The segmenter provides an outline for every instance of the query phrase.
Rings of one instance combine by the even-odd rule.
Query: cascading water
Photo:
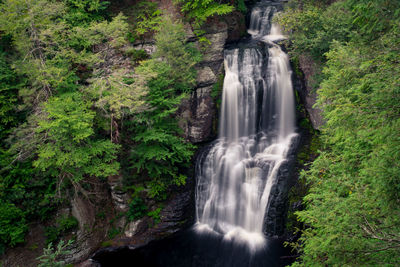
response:
[[[196,216],[197,222],[194,228],[181,231],[167,238],[151,242],[147,245],[139,248],[124,247],[112,253],[100,253],[94,258],[104,266],[109,266],[202,267],[206,266],[225,267],[281,267],[290,264],[290,260],[281,257],[291,252],[285,251],[280,238],[269,238],[282,232],[284,210],[280,210],[286,197],[288,175],[296,144],[294,98],[288,57],[275,42],[283,38],[278,26],[271,22],[272,16],[282,7],[280,2],[263,0],[252,9],[249,31],[252,37],[242,40],[234,47],[225,50],[225,72],[218,139],[199,156],[196,166]]]
[[[245,241],[253,250],[264,244],[265,217],[270,201],[270,194],[280,168],[286,160],[295,136],[295,104],[291,79],[291,72],[288,57],[274,41],[284,38],[280,32],[279,27],[271,22],[272,17],[277,10],[275,6],[269,4],[264,1],[253,8],[248,32],[252,35],[251,43],[262,41],[268,49],[266,53],[260,46],[249,45],[225,50],[225,72],[219,130],[219,138],[207,154],[198,160],[197,165],[196,212],[197,220],[196,228],[200,233],[205,231],[222,235],[224,239],[236,242]]]

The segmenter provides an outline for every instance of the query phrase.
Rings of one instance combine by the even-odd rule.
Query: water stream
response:
[[[248,32],[251,36],[224,50],[225,78],[223,88],[218,139],[198,157],[196,165],[196,222],[193,228],[183,231],[164,239],[151,242],[147,245],[139,248],[124,247],[98,254],[94,259],[103,266],[206,267],[246,267],[284,266],[291,261],[280,257],[291,253],[283,248],[281,239],[270,237],[279,234],[275,232],[276,224],[283,225],[282,219],[284,212],[276,212],[284,204],[279,196],[286,184],[281,182],[287,178],[289,162],[296,146],[295,105],[289,60],[277,42],[285,38],[277,25],[270,22],[280,6],[278,2],[263,0],[252,8]]]
[[[265,0],[252,8],[249,32],[252,37],[249,44],[225,50],[225,76],[223,89],[219,131],[219,138],[210,150],[197,163],[196,212],[196,228],[199,233],[214,233],[234,242],[245,242],[253,251],[265,244],[265,217],[270,199],[271,188],[275,183],[280,167],[287,159],[287,155],[291,151],[293,139],[297,136],[295,132],[295,106],[289,58],[275,42],[285,38],[280,31],[279,27],[270,21],[277,10],[274,5],[268,5]],[[255,41],[264,42],[266,46],[252,45]]]

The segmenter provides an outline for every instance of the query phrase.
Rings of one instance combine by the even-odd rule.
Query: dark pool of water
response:
[[[197,234],[191,230],[187,230],[179,233],[169,238],[152,242],[145,246],[137,249],[121,248],[117,250],[104,253],[98,253],[93,259],[100,263],[102,267],[114,266],[163,267],[258,267],[278,267],[285,266],[291,262],[284,256],[289,254],[289,251],[283,247],[281,240],[275,239],[267,240],[265,247],[254,252],[250,252],[247,246],[243,244],[236,244],[222,240],[222,238],[214,235],[201,235]]]

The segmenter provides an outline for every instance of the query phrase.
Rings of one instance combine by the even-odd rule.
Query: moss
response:
[[[163,207],[163,205],[160,205],[159,207],[153,210],[148,212],[147,215],[148,216],[153,219],[153,225],[157,225],[161,220],[160,212],[162,211]]]
[[[300,65],[299,56],[296,55],[291,58],[291,60],[292,66],[295,73],[298,78],[303,79],[304,77],[304,75],[300,67]]]
[[[299,207],[298,204],[300,204],[303,198],[307,193],[308,191],[308,187],[304,178],[299,178],[296,184],[296,185],[291,188],[288,195],[289,207],[286,224],[286,228],[289,233],[291,233],[295,234],[298,230],[302,228],[302,224],[297,220],[297,215],[296,217],[295,213]]]
[[[107,237],[110,239],[112,239],[118,235],[121,234],[121,229],[118,228],[113,226],[109,231],[108,230]]]
[[[219,75],[217,81],[213,86],[211,93],[211,96],[216,104],[217,109],[219,109],[220,106],[222,101],[221,94],[222,96],[224,77],[225,77],[224,73],[223,73]]]
[[[306,181],[306,179],[300,174],[304,171],[307,170],[310,163],[318,156],[321,145],[320,136],[319,131],[313,129],[309,118],[303,118],[299,123],[299,125],[304,132],[303,135],[303,143],[300,148],[296,156],[295,171],[295,176],[297,176],[297,180],[294,186],[292,186],[289,192],[288,196],[289,208],[287,216],[286,227],[288,233],[296,234],[303,226],[301,222],[299,222],[295,212],[303,208],[302,203],[303,198],[308,192],[309,186]],[[305,108],[301,105],[299,105],[301,109]]]
[[[105,210],[101,211],[96,214],[96,218],[101,219],[101,220],[105,219],[106,215],[105,211],[103,211]]]
[[[36,243],[32,244],[30,247],[29,245],[29,250],[34,251],[38,249],[39,247],[40,246]]]
[[[111,247],[113,243],[111,242],[113,241],[105,241],[103,242],[102,242],[100,246],[103,248],[106,247]]]
[[[218,79],[216,83],[214,84],[211,92],[211,96],[216,106],[216,107],[217,112],[220,108],[222,101],[223,84],[225,75],[223,74],[225,73],[221,73],[218,77]],[[218,120],[216,119],[214,120],[213,121],[213,132],[216,133],[217,133],[218,129]]]

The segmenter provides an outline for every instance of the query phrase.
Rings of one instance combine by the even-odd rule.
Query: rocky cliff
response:
[[[216,136],[218,114],[215,94],[220,89],[216,83],[223,78],[224,72],[223,62],[224,58],[223,52],[226,44],[238,40],[245,32],[245,20],[243,15],[238,11],[222,17],[214,17],[209,20],[204,28],[205,32],[205,37],[209,40],[208,44],[199,44],[192,32],[190,25],[186,25],[188,41],[196,43],[203,53],[203,60],[198,66],[197,84],[188,98],[183,101],[178,111],[179,124],[182,129],[187,140],[195,144],[210,141]],[[174,189],[174,193],[165,203],[160,215],[160,222],[153,226],[150,218],[145,218],[128,223],[123,216],[119,218],[117,224],[123,230],[121,234],[103,246],[109,247],[101,250],[97,253],[109,250],[125,248],[136,248],[144,245],[155,239],[163,238],[175,232],[192,224],[194,219],[194,179],[190,172],[186,186]],[[114,208],[116,212],[126,212],[128,205],[128,197],[122,189],[122,177],[110,177],[108,180],[110,195]],[[93,251],[99,248],[100,242],[97,246],[82,247],[86,253],[82,253],[70,260],[72,262],[78,262],[91,256]],[[154,52],[155,48],[151,39],[133,46],[137,49],[143,49],[149,53]],[[84,261],[79,266],[87,266],[90,262]],[[178,12],[168,9],[175,16],[179,16]],[[87,242],[80,242],[86,246]]]

